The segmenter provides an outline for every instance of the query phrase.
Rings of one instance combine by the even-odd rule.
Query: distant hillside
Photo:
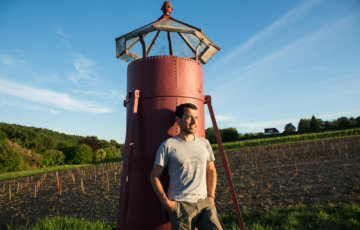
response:
[[[108,141],[104,140],[100,140],[96,137],[86,137],[66,134],[46,129],[32,127],[28,127],[14,124],[0,123],[0,172],[18,171],[25,170],[30,168],[64,164],[65,162],[74,164],[96,162],[117,158],[121,158],[121,145],[114,140]]]

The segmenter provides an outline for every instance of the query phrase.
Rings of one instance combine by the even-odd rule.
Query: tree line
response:
[[[285,125],[283,133],[277,133],[271,134],[271,137],[278,136],[307,133],[326,131],[347,129],[351,128],[360,127],[360,115],[356,118],[352,117],[349,118],[345,117],[341,117],[332,121],[324,121],[321,119],[317,118],[313,115],[310,119],[302,119],[298,122],[297,129],[291,122]],[[219,129],[222,141],[224,142],[228,142],[261,138],[268,137],[263,132],[253,133],[247,133],[243,134],[239,133],[237,129],[232,127],[223,129]],[[206,128],[205,133],[206,137],[212,144],[217,142],[214,130],[214,128]]]
[[[0,123],[0,173],[27,170],[33,168],[66,164],[84,164],[94,162],[99,162],[107,160],[118,159],[122,158],[121,151],[122,145],[113,140],[109,141],[99,139],[94,136],[88,136],[86,137],[74,135],[70,135],[45,129],[32,127],[28,127],[14,124]]]

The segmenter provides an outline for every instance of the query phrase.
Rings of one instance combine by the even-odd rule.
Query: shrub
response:
[[[38,165],[41,167],[45,167],[49,166],[60,165],[64,163],[65,157],[64,153],[58,150],[46,150],[45,152],[41,154],[41,157],[39,161],[38,160]]]
[[[93,160],[95,161],[93,162],[101,162],[101,161],[105,160],[106,154],[107,154],[105,150],[103,149],[99,149],[95,152]]]
[[[88,136],[84,138],[82,138],[79,142],[79,144],[85,144],[92,148],[93,153],[96,153],[96,150],[100,149],[99,148],[99,139],[98,141],[97,137],[93,136]]]
[[[284,129],[284,133],[289,133],[287,134],[291,133],[295,133],[296,129],[296,127],[291,123],[289,123],[285,125]]]
[[[11,149],[13,149],[13,151],[19,153],[22,160],[20,170],[22,170],[29,169],[31,165],[32,168],[36,168],[37,164],[37,163],[40,159],[41,156],[33,151],[25,148],[17,143],[8,140],[8,144]]]
[[[210,143],[217,143],[217,141],[214,129],[212,126],[211,128],[207,128],[205,131],[205,135],[206,139],[208,139]]]
[[[6,133],[0,130],[0,141],[6,140],[7,138],[7,137]]]
[[[113,154],[113,158],[118,159],[120,159],[122,157],[121,150],[121,149],[114,146],[110,146],[112,147],[109,147],[105,149],[107,151],[105,152],[111,151]]]
[[[7,140],[5,139],[4,139],[0,141],[0,171],[1,173],[6,172],[10,172],[19,171],[22,163],[22,161],[20,153],[15,151],[11,148],[10,147]]]
[[[84,164],[92,162],[93,151],[92,150],[88,145],[84,144],[80,144],[75,148],[73,161],[71,161],[75,164]]]
[[[221,129],[220,131],[221,137],[223,142],[229,142],[238,140],[239,136],[238,132],[235,128],[229,127],[231,128]]]
[[[112,149],[106,149],[106,155],[105,159],[107,160],[111,160],[114,159],[114,155],[112,151],[110,150]]]

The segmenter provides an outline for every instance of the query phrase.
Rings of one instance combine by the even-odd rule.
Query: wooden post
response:
[[[81,176],[81,189],[83,194],[85,194],[85,192],[82,178]]]
[[[110,191],[109,178],[108,173],[106,173],[107,179],[107,191],[109,192]]]
[[[59,182],[58,171],[56,171],[56,175],[57,185],[57,189],[59,189]]]

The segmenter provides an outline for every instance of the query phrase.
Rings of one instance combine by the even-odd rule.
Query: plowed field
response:
[[[250,211],[267,210],[279,207],[288,207],[299,203],[308,204],[348,203],[353,202],[360,203],[360,136],[347,137],[273,146],[251,148],[227,151],[228,159],[240,207],[246,206]],[[120,175],[122,168],[121,163],[117,163],[59,172],[0,182],[0,229],[6,229],[7,225],[14,227],[26,223],[34,222],[38,217],[53,216],[73,216],[84,217],[88,219],[102,219],[115,222],[120,188]],[[216,166],[218,171],[217,204],[220,214],[234,212],[225,174],[223,169],[220,155],[216,153]]]

